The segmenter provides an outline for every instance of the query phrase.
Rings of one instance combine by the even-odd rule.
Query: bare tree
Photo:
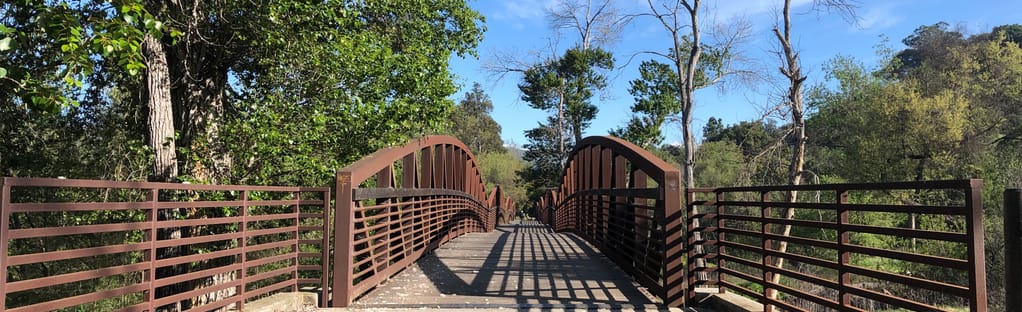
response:
[[[595,45],[605,47],[617,41],[623,28],[631,18],[622,14],[613,4],[613,0],[603,0],[596,3],[592,0],[562,0],[556,6],[547,10],[547,14],[551,25],[555,30],[569,29],[578,33],[580,41],[579,46],[583,49],[588,49]]]
[[[781,50],[776,53],[781,61],[780,72],[787,80],[788,84],[787,90],[779,106],[787,109],[791,121],[790,140],[792,147],[788,172],[788,184],[793,185],[800,185],[804,174],[805,154],[807,138],[805,127],[803,92],[803,85],[807,77],[803,74],[799,55],[792,43],[791,0],[784,0],[782,12],[782,24],[774,26],[773,31]],[[856,0],[815,0],[812,7],[816,10],[836,11],[854,23],[857,19],[855,12],[857,5]],[[797,202],[798,192],[793,190],[787,193],[787,202]],[[783,215],[787,219],[793,219],[796,210],[792,208],[786,208]],[[779,241],[777,250],[782,253],[786,252],[788,241]],[[791,224],[783,226],[782,236],[789,236],[791,231]],[[782,268],[785,258],[775,257],[775,267]],[[770,291],[766,295],[772,299],[776,299],[777,291]],[[776,274],[771,278],[773,283],[779,283],[780,275]]]
[[[654,17],[671,36],[671,46],[668,52],[648,51],[641,52],[666,58],[678,73],[678,97],[682,107],[680,117],[672,118],[680,123],[682,128],[684,145],[683,177],[685,186],[689,188],[694,187],[694,153],[695,147],[692,123],[695,90],[722,83],[726,78],[734,76],[740,77],[750,75],[754,73],[737,69],[736,61],[740,60],[740,53],[736,53],[737,47],[746,39],[751,28],[744,18],[733,18],[729,24],[712,23],[708,33],[713,41],[710,45],[703,41],[704,31],[700,22],[701,0],[672,0],[657,2],[646,0],[651,13],[645,15]]]

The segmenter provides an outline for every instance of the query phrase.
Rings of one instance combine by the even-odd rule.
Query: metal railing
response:
[[[302,284],[325,288],[328,276],[328,238],[329,188],[191,185],[187,184],[28,178],[3,178],[0,202],[0,311],[16,312],[66,309],[117,311],[151,311],[170,305],[196,310],[243,309],[245,303],[283,291],[298,291]]]
[[[710,265],[700,268],[690,263],[691,272],[707,272],[713,279],[700,281],[694,274],[689,281],[689,297],[695,297],[694,289],[701,286],[717,286],[720,292],[731,291],[756,299],[769,311],[776,307],[792,311],[807,311],[821,308],[842,311],[884,310],[901,308],[920,311],[940,311],[967,307],[972,311],[987,311],[982,196],[982,180],[951,181],[716,188],[688,190],[689,223],[700,219],[705,226],[689,228],[689,235],[700,231],[705,239],[689,243],[703,246],[706,253],[696,254],[694,248],[689,248],[689,259],[704,258]],[[799,192],[804,200],[796,202],[785,200],[790,192]],[[801,211],[789,219],[786,209]],[[781,241],[788,246],[781,252]]]
[[[1003,218],[1005,239],[1005,285],[1006,311],[1022,311],[1022,266],[1018,265],[1022,262],[1022,190],[1018,189],[1006,189],[1004,195],[1005,201]]]
[[[380,284],[416,261],[427,251],[437,248],[450,240],[467,233],[492,231],[498,219],[497,209],[488,204],[506,201],[501,198],[487,198],[478,166],[472,153],[458,139],[448,136],[431,136],[411,141],[405,146],[382,149],[339,171],[337,175],[335,233],[335,258],[332,302],[333,306],[349,306],[354,299]]]
[[[502,187],[499,185],[493,188],[493,189],[487,198],[487,206],[496,208],[497,215],[496,220],[497,224],[507,224],[515,220],[517,211],[517,207],[513,199],[505,194]]]
[[[678,170],[647,151],[618,138],[610,137],[588,137],[579,142],[569,157],[560,187],[551,191],[537,203],[536,217],[557,230],[572,232],[591,243],[644,286],[671,306],[680,306],[684,303],[683,252],[683,216],[681,198],[680,174]]]

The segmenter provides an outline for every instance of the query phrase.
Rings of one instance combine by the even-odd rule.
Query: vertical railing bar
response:
[[[8,272],[8,255],[9,241],[7,240],[10,224],[10,215],[11,187],[9,178],[4,177],[0,182],[0,312],[6,311],[6,296],[7,298],[6,288]]]
[[[665,297],[663,299],[668,306],[677,307],[686,305],[685,295],[687,281],[684,275],[684,261],[682,257],[685,251],[684,246],[685,235],[683,234],[685,221],[681,199],[681,183],[680,172],[676,171],[663,172],[663,181],[659,186],[663,191],[663,199],[657,201],[661,202],[662,215],[663,219],[659,220],[664,232],[663,236],[665,249],[663,258],[664,264]]]
[[[293,283],[291,287],[291,292],[298,292],[299,267],[300,263],[299,258],[299,253],[301,252],[299,242],[301,235],[300,229],[301,223],[301,218],[300,214],[301,210],[301,191],[299,190],[294,191],[295,202],[293,214],[294,216],[293,246],[292,244],[293,252],[292,250],[293,256],[292,260],[293,268],[292,275]]]
[[[968,256],[971,267],[969,271],[969,288],[971,292],[970,305],[970,311],[976,311],[983,312],[987,311],[986,281],[985,270],[985,258],[983,213],[982,196],[982,180],[973,179],[969,181],[969,186],[966,193],[966,207],[971,210],[966,219],[967,225],[966,229],[969,241],[967,242]]]
[[[336,176],[336,184],[334,224],[334,242],[335,246],[334,265],[334,277],[332,290],[332,307],[345,307],[351,304],[353,287],[353,238],[354,226],[353,191],[351,177],[351,172],[340,171]]]
[[[766,191],[761,191],[759,200],[762,204],[760,219],[761,227],[762,255],[761,253],[763,270],[762,274],[763,280],[763,292],[764,298],[772,298],[776,290],[769,286],[772,284],[774,272],[770,269],[773,265],[773,257],[768,255],[767,251],[772,250],[773,240],[767,238],[767,234],[772,233],[772,224],[766,221],[772,214],[772,207],[766,204],[770,201],[770,194]],[[774,306],[767,302],[763,302],[764,311],[769,312],[773,311]]]
[[[848,192],[844,190],[836,190],[836,199],[838,218],[837,222],[838,224],[838,268],[838,298],[841,305],[847,307],[851,307],[851,295],[847,291],[851,281],[851,275],[846,268],[850,263],[850,253],[846,248],[850,243],[850,234],[843,226],[849,223],[849,213],[845,206],[848,202]]]
[[[696,284],[693,280],[692,272],[694,268],[693,261],[695,257],[694,252],[692,247],[695,243],[691,234],[692,230],[691,226],[691,219],[693,218],[697,208],[694,204],[695,198],[695,192],[691,189],[686,189],[686,224],[687,226],[684,239],[686,243],[685,250],[687,254],[686,267],[684,274],[686,280],[687,286],[686,302],[694,302],[695,298],[695,292],[694,288]]]
[[[1022,311],[1022,266],[1016,265],[1022,262],[1022,190],[1018,189],[1006,189],[1004,193],[1004,212],[1003,217],[1005,244],[1005,308],[1006,311]]]
[[[159,201],[159,188],[151,188],[150,192],[147,196],[150,203],[149,211],[146,217],[150,223],[150,227],[147,239],[149,240],[149,246],[146,257],[150,264],[147,276],[148,287],[147,304],[149,311],[154,311],[156,307],[153,306],[156,299],[156,291],[155,291],[157,251],[156,245],[158,237],[158,210],[157,205]],[[6,255],[5,251],[0,256],[1,257]]]
[[[713,224],[716,226],[716,231],[715,236],[718,243],[726,240],[724,233],[720,229],[724,227],[724,223],[723,218],[719,217],[724,213],[724,206],[719,203],[723,202],[724,196],[722,192],[715,192],[716,212],[716,216]],[[721,255],[726,255],[726,247],[721,244],[717,244],[717,269],[718,293],[722,294],[726,292],[726,288],[724,284],[725,273],[720,269],[726,267],[726,262]]]
[[[331,263],[330,254],[330,206],[331,195],[329,187],[322,191],[322,221],[321,258],[321,282],[319,295],[320,297],[320,302],[319,306],[323,308],[327,307],[329,303],[330,285],[329,285],[332,273],[330,263]]]
[[[241,193],[241,206],[239,207],[241,219],[240,230],[242,234],[239,241],[240,253],[240,263],[239,278],[242,282],[238,287],[239,300],[238,307],[239,310],[243,310],[246,299],[246,285],[245,281],[247,273],[247,269],[246,265],[248,256],[247,253],[248,229],[249,191],[248,189],[243,189]]]

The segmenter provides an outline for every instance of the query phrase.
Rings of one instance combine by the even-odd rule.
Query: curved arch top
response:
[[[623,139],[611,136],[591,136],[582,139],[567,157],[570,160],[583,149],[592,146],[601,146],[609,148],[619,155],[623,156],[629,160],[632,164],[648,174],[653,178],[657,180],[663,180],[663,173],[668,172],[680,172],[680,170],[650,152]],[[566,167],[562,173],[562,176],[568,172]]]
[[[474,174],[482,181],[481,174],[478,170],[478,166],[474,155],[463,142],[453,136],[441,135],[432,135],[411,140],[403,146],[383,148],[343,168],[339,172],[351,173],[352,182],[361,182],[365,180],[394,163],[401,160],[408,155],[429,147],[441,145],[449,145],[454,146],[463,151],[468,155],[468,160],[475,166],[472,166],[475,170]]]

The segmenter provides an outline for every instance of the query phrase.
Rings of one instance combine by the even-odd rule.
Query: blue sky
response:
[[[859,26],[851,25],[840,16],[816,13],[810,10],[809,0],[794,0],[793,38],[801,54],[808,87],[825,82],[824,63],[838,55],[852,56],[868,65],[876,64],[876,48],[884,36],[889,39],[888,46],[896,50],[904,48],[900,41],[922,25],[931,25],[941,21],[964,28],[968,34],[987,32],[993,27],[1004,24],[1022,23],[1022,0],[861,0]],[[530,56],[541,50],[549,54],[551,41],[557,41],[556,48],[560,53],[578,40],[577,35],[566,33],[558,36],[550,27],[544,9],[554,6],[557,0],[470,0],[470,5],[485,16],[487,31],[478,49],[479,58],[451,59],[451,69],[463,89],[452,97],[457,102],[464,98],[464,92],[478,81],[494,103],[493,117],[502,127],[502,137],[506,143],[525,145],[524,131],[536,127],[549,113],[533,109],[521,99],[517,86],[521,79],[521,75],[509,74],[500,79],[485,70],[484,64],[493,64],[501,54],[519,54],[523,60],[533,62],[539,59]],[[629,58],[641,51],[667,51],[671,38],[653,18],[639,18],[625,29],[622,39],[609,48],[615,55],[617,69],[609,73],[610,83],[603,99],[594,99],[600,111],[585,135],[605,135],[611,129],[623,126],[631,115],[630,107],[634,100],[627,90],[629,81],[638,77],[638,63],[653,56],[639,55],[629,62]],[[777,58],[773,53],[776,41],[771,32],[780,0],[703,0],[707,9],[702,20],[708,23],[714,18],[725,21],[743,15],[752,25],[748,40],[738,48],[748,60],[742,68],[777,76]],[[763,82],[752,85],[731,84],[725,89],[709,88],[697,91],[693,125],[698,131],[710,117],[722,118],[725,124],[762,118],[767,107],[771,107],[773,89]],[[617,0],[616,6],[629,13],[648,10],[645,0]],[[669,124],[664,127],[665,143],[682,141],[678,124]]]

